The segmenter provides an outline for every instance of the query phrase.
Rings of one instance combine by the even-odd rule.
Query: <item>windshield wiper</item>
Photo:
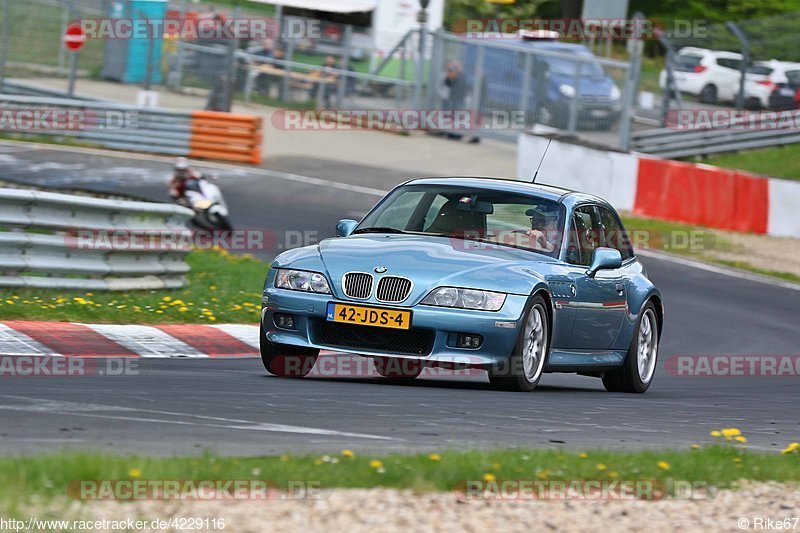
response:
[[[354,231],[353,234],[366,233],[384,233],[403,234],[407,232],[396,228],[388,227],[382,227],[376,226],[374,227],[370,227],[360,228]]]

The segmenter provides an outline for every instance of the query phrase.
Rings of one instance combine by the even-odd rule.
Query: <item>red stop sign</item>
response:
[[[70,24],[66,29],[63,38],[64,47],[69,51],[77,51],[86,43],[86,35],[79,24]]]

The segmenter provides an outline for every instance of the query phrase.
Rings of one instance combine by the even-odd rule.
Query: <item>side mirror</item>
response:
[[[350,219],[343,219],[338,222],[336,226],[335,233],[336,237],[346,237],[352,234],[352,233],[358,224],[358,221]]]
[[[586,271],[586,275],[591,278],[594,278],[597,272],[601,270],[607,270],[620,268],[622,264],[622,257],[620,252],[615,249],[603,247],[599,247],[594,251],[590,268]]]

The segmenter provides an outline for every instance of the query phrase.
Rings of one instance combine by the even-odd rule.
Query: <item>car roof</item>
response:
[[[494,177],[480,177],[455,176],[451,177],[422,177],[407,181],[402,185],[445,185],[481,188],[523,194],[535,195],[542,198],[571,205],[586,202],[600,203],[609,206],[608,202],[597,196],[543,183],[533,183],[514,179]]]
[[[742,58],[742,54],[734,52],[719,50],[713,50],[704,48],[694,47],[683,47],[678,50],[678,54],[689,54],[712,55],[716,57],[724,57],[740,59]]]

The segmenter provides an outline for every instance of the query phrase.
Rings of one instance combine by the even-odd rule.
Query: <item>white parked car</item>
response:
[[[767,108],[791,106],[796,96],[796,89],[800,84],[800,63],[795,63],[773,60],[756,62],[749,68],[745,81],[745,104],[750,108]],[[788,104],[780,102],[787,100]]]
[[[700,101],[706,103],[715,103],[719,101],[734,101],[738,94],[741,75],[740,70],[742,58],[741,54],[724,51],[714,51],[707,49],[691,47],[686,47],[679,50],[674,56],[674,78],[676,87],[679,91],[698,96]],[[666,86],[667,73],[665,69],[660,72],[659,82],[662,89]]]

